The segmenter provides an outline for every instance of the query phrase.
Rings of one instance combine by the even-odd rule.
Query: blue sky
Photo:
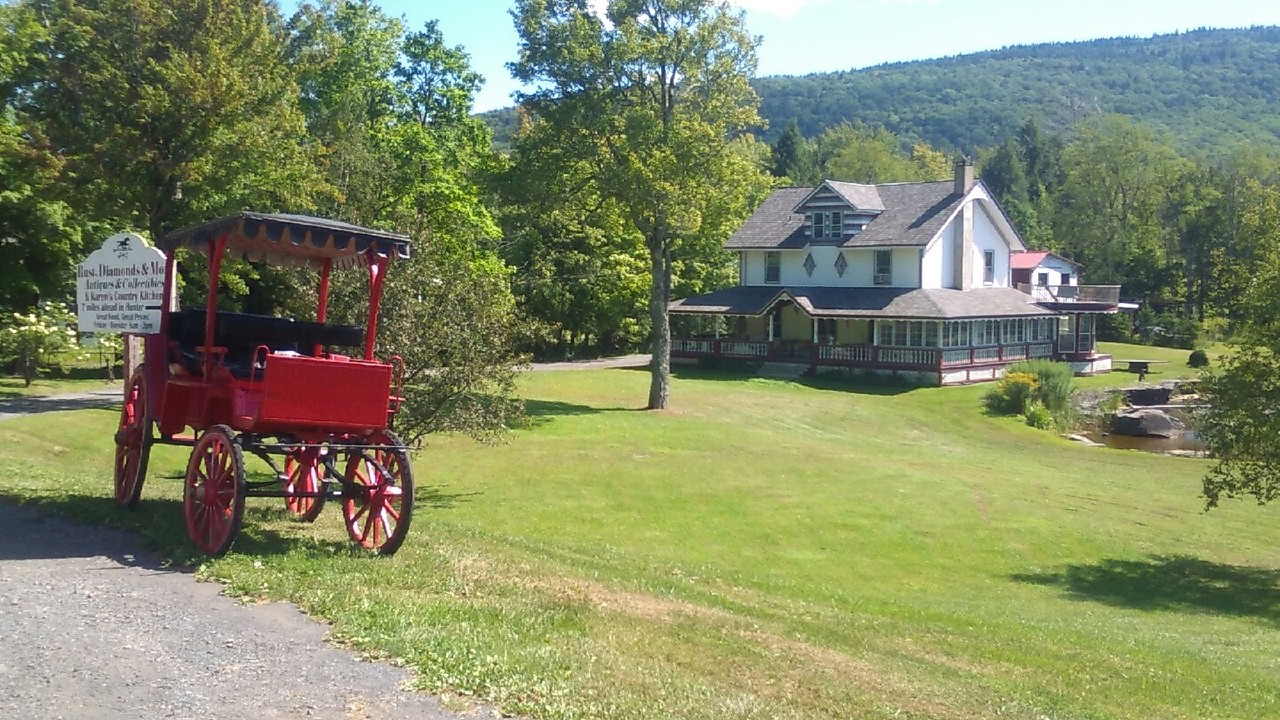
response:
[[[1125,36],[1143,37],[1204,27],[1245,27],[1253,25],[1280,25],[1280,0],[944,0],[729,0],[745,11],[750,32],[761,36],[759,75],[798,74],[859,68],[882,63],[940,57],[1016,45]],[[510,16],[511,0],[383,0],[379,3],[388,14],[404,16],[412,27],[436,18],[449,45],[463,45],[486,82],[476,101],[477,112],[511,105],[510,95],[517,87],[504,66],[515,58],[516,37]],[[295,4],[285,0],[286,12]]]

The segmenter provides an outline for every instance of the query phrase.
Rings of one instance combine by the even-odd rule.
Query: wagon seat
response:
[[[320,345],[326,352],[331,348],[358,348],[364,345],[364,328],[352,325],[328,324],[253,314],[220,311],[216,313],[214,346],[226,349],[216,364],[236,379],[263,378],[265,361],[260,355],[255,365],[255,354],[260,346],[265,346],[273,352],[311,355],[314,348]],[[188,374],[199,376],[203,373],[202,357],[197,349],[204,344],[206,313],[205,309],[187,309],[170,315],[168,332],[169,362],[180,367]]]

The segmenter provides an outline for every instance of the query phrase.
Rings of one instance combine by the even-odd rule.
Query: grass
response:
[[[331,623],[334,637],[365,652],[396,656],[415,668],[425,689],[496,700],[506,711],[538,717],[837,718],[1260,718],[1280,715],[1280,682],[1273,670],[1280,643],[1280,534],[1268,509],[1236,504],[1206,514],[1197,495],[1205,461],[1083,447],[978,409],[984,386],[906,391],[785,382],[712,373],[684,373],[673,382],[671,412],[636,412],[649,380],[643,371],[530,373],[524,382],[532,422],[503,445],[485,448],[459,437],[438,438],[415,456],[421,506],[406,546],[393,559],[371,558],[348,548],[333,507],[310,527],[288,520],[275,501],[252,501],[236,552],[199,569],[246,597],[290,600]],[[136,528],[178,562],[189,561],[177,502],[182,452],[159,447],[138,512],[116,512],[108,501],[112,412],[84,411],[0,423],[0,498],[40,505],[78,518]]]

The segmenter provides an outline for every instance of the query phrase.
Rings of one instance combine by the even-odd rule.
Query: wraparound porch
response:
[[[1058,317],[979,319],[958,321],[845,318],[810,318],[796,307],[783,307],[768,315],[753,317],[709,316],[686,318],[686,333],[673,338],[672,357],[687,361],[707,359],[807,366],[810,373],[830,368],[884,375],[900,375],[920,384],[954,384],[992,380],[1000,376],[1008,364],[1022,360],[1040,358],[1070,360],[1079,375],[1109,370],[1109,358],[1096,354],[1091,323],[1064,321]]]

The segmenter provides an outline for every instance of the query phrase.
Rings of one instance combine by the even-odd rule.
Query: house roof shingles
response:
[[[984,288],[971,290],[902,288],[738,286],[695,297],[671,302],[671,312],[693,314],[760,315],[769,309],[780,296],[788,297],[810,316],[818,317],[934,319],[938,320],[1009,317],[1050,317],[1058,314],[1034,304],[1031,296],[1012,288]]]
[[[958,207],[963,196],[954,192],[954,183],[950,181],[902,183],[872,186],[833,182],[826,183],[860,209],[872,209],[861,204],[874,202],[868,191],[874,192],[884,210],[869,222],[861,232],[845,239],[840,247],[869,247],[924,246],[928,244]],[[765,201],[726,242],[727,249],[792,249],[805,247],[810,241],[804,233],[804,216],[793,209],[812,193],[815,188],[785,188],[774,191]]]
[[[863,184],[835,181],[826,181],[826,185],[857,209],[871,211],[882,211],[886,209],[883,201],[875,185]]]

